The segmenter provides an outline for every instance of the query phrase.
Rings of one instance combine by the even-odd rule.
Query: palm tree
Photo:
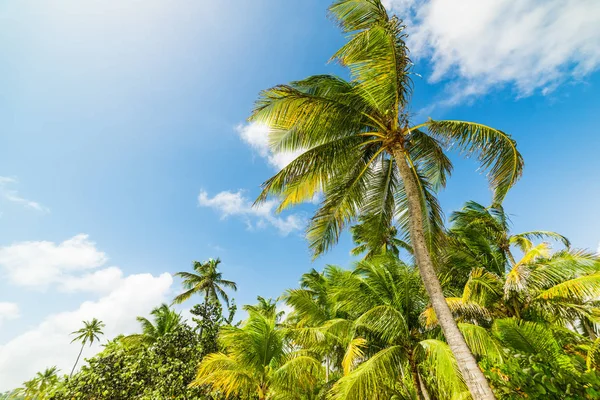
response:
[[[277,312],[277,300],[273,300],[271,297],[267,299],[261,296],[257,296],[258,303],[255,305],[247,305],[243,306],[243,309],[248,312],[255,312],[263,315],[268,318],[275,318],[278,322],[284,314],[284,311]]]
[[[155,308],[150,312],[153,318],[153,322],[143,317],[136,317],[142,327],[142,333],[127,336],[121,339],[127,344],[135,344],[140,343],[148,345],[152,344],[162,337],[171,332],[181,324],[181,315],[169,308],[168,304],[161,304],[161,306]]]
[[[69,376],[71,377],[77,365],[85,345],[88,342],[90,347],[94,343],[92,342],[99,340],[99,336],[103,335],[102,328],[106,327],[103,322],[95,318],[90,321],[83,321],[84,327],[78,330],[70,333],[77,336],[70,342],[72,343],[76,341],[81,341],[82,345],[79,353],[75,363]]]
[[[16,395],[23,396],[25,400],[44,400],[49,398],[50,392],[57,384],[59,380],[57,373],[58,371],[55,365],[54,367],[48,368],[42,372],[37,372],[34,378],[23,383],[23,387],[15,390],[13,394]]]
[[[398,228],[389,221],[389,225],[381,225],[380,219],[372,216],[358,218],[360,223],[355,225],[350,228],[353,240],[356,245],[351,251],[351,254],[357,256],[366,252],[365,258],[368,259],[378,255],[390,253],[397,257],[400,257],[400,249],[403,249],[412,254],[412,249],[407,242],[397,237],[398,233]]]
[[[465,395],[467,391],[456,365],[456,361],[447,344],[433,335],[425,334],[420,322],[420,314],[428,303],[418,272],[397,259],[389,256],[365,260],[357,264],[353,271],[345,271],[327,275],[335,277],[329,282],[328,296],[335,305],[334,315],[318,311],[316,304],[311,307],[306,299],[301,300],[306,289],[288,290],[287,298],[290,304],[298,304],[294,312],[298,314],[291,332],[295,343],[314,353],[328,355],[333,375],[339,379],[332,387],[330,394],[333,399],[392,398],[403,399],[428,399],[432,394],[440,398],[455,399]],[[501,357],[498,348],[483,328],[468,324],[460,324],[461,331],[469,332],[469,344],[480,354],[498,362]],[[309,322],[321,320],[321,326],[308,328]]]
[[[279,328],[274,315],[268,316],[251,310],[248,318],[241,328],[226,326],[220,329],[219,340],[226,353],[211,353],[201,361],[195,380],[189,386],[209,385],[214,389],[219,391],[227,397],[234,396],[264,400],[268,398],[299,398],[302,393],[311,393],[319,379],[322,369],[319,361],[298,351],[292,351],[286,342],[284,329]]]
[[[571,242],[564,236],[552,231],[531,231],[514,234],[510,233],[510,221],[503,208],[497,204],[487,207],[470,200],[461,210],[453,212],[450,218],[451,226],[450,235],[469,239],[459,248],[463,249],[472,245],[477,238],[482,239],[491,244],[490,249],[501,257],[495,257],[499,262],[487,262],[486,268],[493,270],[497,273],[502,274],[513,267],[516,263],[512,250],[513,246],[525,253],[532,248],[534,239],[548,239],[558,241],[568,248]],[[481,257],[481,253],[490,253],[483,250],[481,246],[476,246],[474,253],[475,257],[471,257],[468,261],[472,266],[476,257]]]
[[[321,75],[263,91],[249,120],[270,126],[270,139],[273,151],[305,151],[263,185],[263,191],[256,202],[263,202],[270,196],[281,198],[280,210],[311,199],[316,193],[323,192],[324,199],[309,225],[307,236],[315,257],[327,250],[337,241],[342,230],[361,215],[377,215],[383,225],[394,217],[403,232],[408,232],[414,255],[431,302],[438,316],[446,339],[455,356],[471,394],[478,399],[494,399],[493,394],[466,343],[446,303],[430,252],[436,251],[442,239],[442,221],[441,210],[436,198],[436,190],[444,186],[453,166],[442,150],[444,145],[478,157],[489,178],[494,194],[494,204],[500,204],[509,189],[521,175],[523,162],[514,142],[505,132],[480,124],[460,121],[427,121],[416,125],[410,124],[409,103],[412,87],[410,75],[411,63],[405,43],[404,27],[396,17],[390,17],[379,0],[336,0],[329,10],[350,40],[332,58],[349,68],[352,80],[348,82],[335,76]]]
[[[565,249],[552,254],[550,245],[546,241],[532,247],[504,274],[500,276],[483,268],[475,268],[471,271],[461,297],[446,298],[447,302],[457,318],[476,322],[482,325],[490,324],[493,318],[509,317],[534,322],[541,322],[566,327],[574,327],[578,324],[582,324],[585,332],[592,339],[597,338],[593,325],[600,314],[600,304],[597,300],[600,296],[600,257],[582,250]],[[435,326],[438,322],[434,311],[430,307],[424,314],[425,324],[429,327]]]
[[[204,306],[206,307],[210,299],[217,301],[219,298],[229,305],[229,297],[223,288],[228,288],[236,291],[237,287],[235,282],[222,279],[222,273],[218,271],[218,266],[221,262],[219,258],[211,259],[203,263],[196,261],[193,262],[193,269],[195,273],[183,272],[179,272],[174,275],[183,278],[183,286],[187,290],[174,298],[174,303],[179,304],[187,300],[193,295],[199,293],[204,293]]]

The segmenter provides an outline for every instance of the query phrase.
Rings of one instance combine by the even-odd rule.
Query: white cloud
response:
[[[47,241],[32,241],[15,243],[8,246],[0,247],[0,271],[4,271],[10,282],[20,286],[35,288],[45,288],[52,284],[63,284],[77,287],[77,285],[69,281],[82,272],[100,267],[107,261],[107,255],[96,248],[95,243],[88,239],[88,235],[80,234],[58,244]]]
[[[152,308],[167,300],[172,282],[171,274],[164,273],[159,276],[148,274],[136,274],[121,278],[105,296],[97,300],[83,302],[76,310],[58,313],[48,316],[38,325],[0,346],[0,392],[16,387],[39,371],[51,366],[55,365],[64,373],[68,374],[76,358],[79,348],[77,344],[69,344],[72,339],[70,333],[80,328],[83,321],[98,318],[105,323],[103,343],[121,333],[128,334],[139,331],[139,325],[135,318],[139,315],[147,315]],[[99,343],[84,349],[84,357],[90,357],[102,348]]]
[[[0,197],[12,202],[24,205],[25,207],[33,209],[42,212],[49,212],[50,210],[46,207],[35,201],[30,200],[23,197],[19,194],[17,190],[8,187],[15,184],[19,182],[15,178],[7,177],[0,176]]]
[[[16,303],[6,302],[0,302],[0,327],[5,320],[11,320],[16,319],[20,317],[20,313],[18,305]]]
[[[528,96],[534,93],[548,94],[561,84],[568,81],[581,79],[600,67],[600,3],[596,0],[463,0],[459,1],[437,0],[385,0],[386,5],[407,21],[410,47],[414,58],[429,57],[434,68],[429,80],[435,82],[450,79],[448,104],[457,103],[467,98],[483,94],[494,88],[508,85],[514,88],[519,96]]]
[[[302,217],[297,214],[292,214],[285,217],[279,217],[275,215],[275,210],[277,206],[277,201],[273,200],[269,200],[257,206],[253,207],[251,201],[244,196],[242,189],[236,192],[226,191],[222,191],[211,198],[206,191],[201,190],[198,199],[198,204],[203,207],[209,207],[215,209],[220,213],[222,218],[226,218],[230,216],[235,216],[242,217],[250,229],[259,228],[264,228],[269,225],[274,227],[284,236],[301,229],[305,226],[306,222]]]
[[[121,269],[115,266],[111,266],[97,271],[80,276],[68,276],[63,279],[58,289],[65,292],[84,292],[107,293],[117,286],[123,277],[123,273]]]
[[[266,159],[269,164],[279,170],[283,168],[300,155],[304,151],[286,152],[282,152],[272,153],[269,143],[269,127],[263,124],[253,122],[248,124],[241,124],[236,126],[236,130],[243,141],[247,144],[262,157]]]

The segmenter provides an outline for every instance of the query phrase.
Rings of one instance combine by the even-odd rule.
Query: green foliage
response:
[[[204,391],[200,388],[188,388],[188,384],[193,380],[202,352],[199,335],[191,328],[183,323],[158,338],[155,342],[139,351],[132,351],[121,343],[116,343],[107,350],[88,360],[88,365],[66,382],[54,396],[53,399],[141,399],[179,399],[202,398]]]

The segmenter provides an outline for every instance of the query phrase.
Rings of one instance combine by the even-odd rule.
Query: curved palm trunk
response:
[[[85,346],[85,342],[83,342],[79,353],[75,363],[69,376],[69,378],[71,378],[77,365],[83,350],[84,346]]]
[[[465,341],[459,329],[447,304],[434,268],[426,242],[423,221],[423,210],[416,180],[407,163],[402,149],[396,149],[393,154],[397,164],[400,176],[404,184],[407,200],[410,219],[409,231],[417,265],[434,310],[447,342],[457,361],[458,367],[472,396],[476,400],[493,400],[495,397],[485,377]]]

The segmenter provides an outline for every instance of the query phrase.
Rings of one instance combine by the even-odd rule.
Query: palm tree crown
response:
[[[96,318],[94,318],[90,321],[83,321],[84,327],[78,330],[71,333],[72,335],[76,335],[75,338],[70,342],[80,341],[84,346],[87,342],[91,346],[94,341],[99,341],[99,336],[104,335],[102,330],[105,326],[104,323]]]
[[[187,300],[194,294],[201,293],[205,294],[205,306],[209,299],[218,300],[219,298],[229,305],[229,297],[223,288],[228,288],[233,290],[237,290],[236,283],[222,278],[222,274],[218,269],[218,265],[222,262],[218,259],[211,259],[202,263],[195,260],[193,264],[194,273],[186,272],[179,272],[174,275],[183,278],[183,286],[187,290],[174,298],[174,303],[181,303]]]

